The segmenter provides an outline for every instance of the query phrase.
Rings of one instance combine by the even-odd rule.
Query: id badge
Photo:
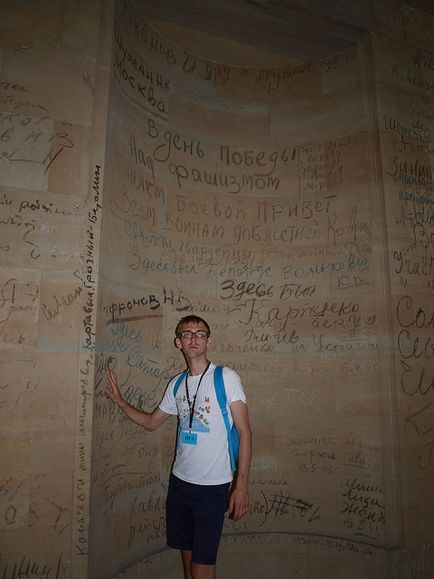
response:
[[[197,434],[195,433],[190,432],[186,431],[182,431],[182,443],[184,444],[197,445]]]

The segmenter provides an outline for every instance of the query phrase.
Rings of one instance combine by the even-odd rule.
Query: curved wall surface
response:
[[[225,522],[218,573],[227,578],[430,579],[434,571],[433,505],[434,435],[432,366],[434,58],[432,50],[433,10],[428,2],[371,2],[373,37],[351,51],[297,67],[291,59],[172,25],[145,21],[131,3],[107,0],[40,2],[0,3],[0,427],[0,578],[83,579],[179,577],[178,554],[165,548],[164,503],[174,444],[174,420],[151,435],[134,427],[104,397],[107,365],[117,368],[125,396],[134,404],[150,410],[157,404],[170,377],[184,365],[173,345],[173,328],[180,316],[193,311],[209,319],[216,342],[211,358],[238,370],[248,396],[254,434],[250,513],[239,523]],[[274,2],[254,10],[281,10]],[[108,96],[109,132],[105,133]]]
[[[225,522],[221,561],[222,576],[239,577],[247,572],[250,577],[288,577],[289,568],[294,576],[317,577],[358,577],[382,577],[388,564],[384,548],[395,544],[390,354],[384,209],[376,160],[378,155],[369,47],[362,46],[322,61],[297,66],[260,68],[208,61],[162,37],[128,2],[118,2],[115,15],[102,244],[100,317],[99,321],[101,378],[108,363],[116,368],[126,397],[148,411],[157,404],[170,377],[183,368],[183,361],[173,344],[173,329],[179,317],[191,312],[204,316],[211,325],[215,343],[211,359],[239,371],[247,393],[254,433],[250,513],[242,522]],[[164,546],[164,501],[174,442],[174,422],[156,433],[144,433],[124,419],[101,397],[96,403],[93,472],[93,525],[94,567],[109,573],[131,567],[126,576],[177,574],[177,560]]]

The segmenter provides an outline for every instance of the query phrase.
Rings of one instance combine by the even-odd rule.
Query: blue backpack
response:
[[[214,386],[216,395],[224,421],[227,432],[228,440],[228,448],[232,472],[236,470],[236,462],[238,461],[239,439],[238,432],[234,424],[231,429],[228,416],[227,405],[227,400],[223,378],[223,366],[216,366],[214,370]],[[186,377],[188,370],[187,370],[181,374],[176,381],[173,388],[173,394],[176,398],[176,394],[182,382]],[[176,443],[176,448],[177,448],[180,431],[180,426],[178,423],[178,429]]]

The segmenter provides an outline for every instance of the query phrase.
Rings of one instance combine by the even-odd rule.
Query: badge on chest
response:
[[[195,433],[190,432],[186,431],[182,431],[182,443],[184,444],[197,445],[197,434]]]

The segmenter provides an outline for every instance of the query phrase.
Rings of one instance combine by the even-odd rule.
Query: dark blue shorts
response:
[[[167,543],[169,547],[192,552],[192,561],[199,564],[212,565],[216,563],[217,553],[222,532],[229,488],[231,483],[216,485],[199,485],[186,482],[179,479],[172,474],[170,478],[166,507],[167,531]]]

